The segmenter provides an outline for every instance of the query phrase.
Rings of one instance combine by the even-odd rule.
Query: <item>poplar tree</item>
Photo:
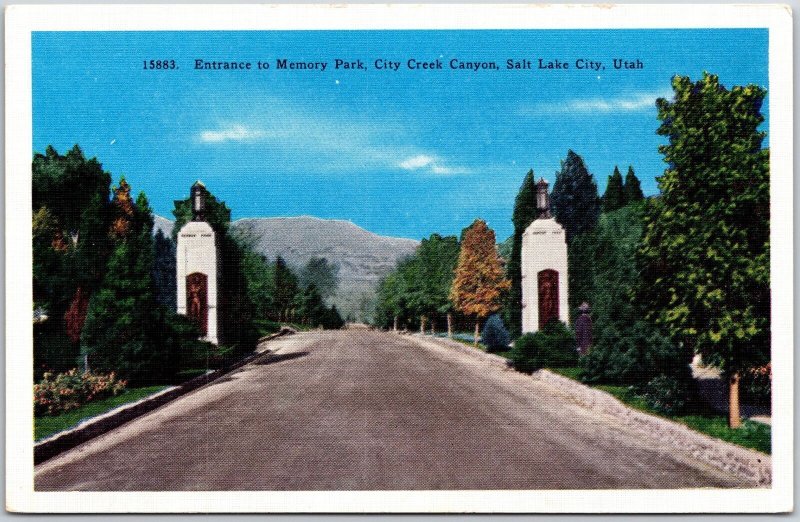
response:
[[[479,340],[481,321],[500,309],[503,293],[509,289],[511,283],[504,277],[502,261],[497,252],[495,234],[483,220],[476,219],[464,234],[450,296],[455,308],[466,315],[476,317],[474,341],[477,346]]]
[[[644,197],[639,179],[635,175],[633,167],[629,166],[625,179],[624,190],[625,204],[641,201]]]
[[[606,189],[602,199],[602,208],[603,212],[609,212],[623,207],[626,203],[626,198],[621,174],[617,166],[615,165],[613,173],[608,179],[608,181]]]
[[[717,76],[704,73],[702,79],[693,83],[689,77],[675,76],[672,81],[674,99],[657,99],[659,133],[670,141],[659,148],[668,167],[658,179],[661,197],[649,202],[645,213],[644,234],[638,255],[641,283],[637,292],[651,318],[666,328],[673,340],[684,343],[702,355],[704,361],[719,366],[729,380],[729,423],[732,428],[740,427],[739,396],[739,377],[744,370],[768,362],[770,344],[769,151],[761,146],[766,134],[757,129],[764,119],[760,111],[767,90],[757,85],[736,86],[729,90],[720,84]]]
[[[601,208],[596,183],[592,175],[588,171],[582,158],[570,149],[566,158],[561,164],[561,169],[556,174],[556,179],[552,190],[551,201],[553,213],[556,221],[564,227],[568,244],[579,234],[593,230],[597,225]]]
[[[507,271],[511,284],[508,297],[508,329],[513,338],[519,337],[522,332],[522,272],[521,261],[522,237],[525,230],[537,217],[535,176],[532,169],[526,174],[516,198],[512,218],[514,229],[511,253],[507,267]]]

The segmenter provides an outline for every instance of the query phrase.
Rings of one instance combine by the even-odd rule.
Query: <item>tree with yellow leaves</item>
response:
[[[481,321],[501,308],[501,295],[510,288],[511,283],[504,276],[501,258],[496,251],[495,234],[482,219],[476,219],[465,232],[450,294],[450,298],[456,308],[466,315],[476,317],[474,342],[477,346],[479,338]]]

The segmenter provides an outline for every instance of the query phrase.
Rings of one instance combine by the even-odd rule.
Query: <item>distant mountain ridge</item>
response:
[[[410,239],[382,236],[368,231],[348,221],[323,219],[310,216],[299,217],[245,218],[231,222],[231,228],[253,242],[255,250],[272,260],[280,254],[290,266],[301,267],[312,257],[323,257],[339,266],[339,288],[331,300],[344,314],[362,320],[368,317],[378,281],[395,268],[398,261],[413,254],[420,242]],[[160,216],[154,216],[154,232],[158,230],[170,237],[174,222]]]

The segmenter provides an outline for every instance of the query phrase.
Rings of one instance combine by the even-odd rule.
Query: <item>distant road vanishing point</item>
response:
[[[738,479],[668,447],[660,447],[606,418],[559,398],[538,381],[482,364],[463,354],[424,347],[400,335],[361,329],[302,333],[272,342],[269,348],[279,353],[265,355],[223,378],[38,466],[35,471],[36,491],[301,490],[547,489],[751,487]]]

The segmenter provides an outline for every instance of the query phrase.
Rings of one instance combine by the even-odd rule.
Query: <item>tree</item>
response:
[[[452,336],[452,302],[448,299],[460,250],[458,239],[454,236],[443,237],[434,233],[428,238],[422,240],[411,262],[405,266],[411,281],[410,304],[420,317],[420,328],[424,333],[426,320],[430,318],[435,326],[435,317],[440,314],[446,314],[448,319],[448,333]]]
[[[737,86],[729,90],[720,84],[717,76],[704,73],[702,79],[694,83],[687,77],[675,76],[672,81],[674,99],[657,99],[659,133],[670,141],[659,149],[668,165],[663,175],[657,178],[662,197],[648,202],[645,218],[645,233],[638,251],[639,273],[643,276],[637,292],[651,318],[666,329],[673,340],[691,347],[703,356],[704,361],[718,365],[729,379],[730,402],[729,423],[732,428],[739,427],[739,380],[742,370],[768,362],[770,337],[769,216],[769,150],[761,147],[765,134],[757,129],[764,120],[760,110],[767,91],[757,85]]]
[[[624,191],[622,176],[617,166],[615,166],[613,173],[608,179],[608,181],[606,189],[602,199],[602,208],[603,212],[607,212],[615,210],[625,206],[626,202],[626,195]]]
[[[512,248],[507,267],[507,271],[511,284],[508,297],[508,326],[511,336],[515,338],[522,334],[522,270],[521,263],[522,235],[527,228],[537,217],[535,174],[532,169],[526,174],[516,198],[512,218],[514,226],[514,232],[512,238]]]
[[[561,169],[556,174],[556,180],[553,186],[551,201],[555,220],[565,228],[568,243],[575,237],[580,234],[594,229],[598,222],[600,211],[600,201],[595,180],[588,171],[582,158],[571,150],[569,150],[566,159],[561,162]]]
[[[629,204],[634,202],[641,201],[644,197],[639,179],[636,176],[632,166],[629,166],[625,179],[624,191],[625,199],[625,204]]]
[[[405,266],[410,263],[410,259],[404,259],[399,262],[397,268],[385,276],[379,283],[377,291],[376,319],[379,324],[384,326],[391,324],[394,331],[398,330],[401,318],[405,319],[408,313],[408,289],[409,283],[406,276],[407,272]]]
[[[104,371],[116,371],[123,377],[135,382],[158,381],[165,368],[168,355],[158,348],[158,332],[154,327],[156,323],[156,307],[152,274],[154,247],[152,236],[153,219],[146,197],[142,193],[131,210],[127,227],[113,227],[114,232],[125,231],[117,237],[115,246],[108,263],[106,275],[99,289],[90,300],[85,325],[80,337],[82,353],[88,357],[90,367]],[[121,185],[115,192],[115,205],[125,200],[130,188]]]
[[[48,369],[73,365],[78,352],[78,342],[85,320],[89,299],[100,283],[111,248],[108,242],[109,197],[111,178],[95,158],[86,160],[80,147],[76,145],[62,157],[52,146],[48,146],[45,154],[34,154],[32,165],[33,255],[33,296],[35,305],[49,316],[48,324],[39,328],[34,341],[35,358]],[[67,354],[63,348],[69,345],[64,339],[72,341]]]
[[[94,158],[87,160],[77,144],[62,157],[51,145],[47,147],[45,155],[35,153],[32,165],[32,195],[33,211],[46,206],[56,218],[64,233],[64,238],[71,238],[76,244],[83,213],[97,195],[104,202],[109,201],[111,180],[110,174],[102,169],[102,165]]]
[[[316,257],[312,257],[300,271],[298,275],[299,284],[304,288],[314,284],[319,294],[324,298],[331,297],[335,292],[339,282],[338,278],[339,266],[328,262],[327,258]]]
[[[153,276],[155,284],[155,296],[158,303],[165,306],[172,311],[176,310],[177,300],[176,259],[176,247],[174,242],[159,229],[154,236],[154,257]]]
[[[474,339],[476,346],[479,340],[480,326],[483,319],[500,309],[503,293],[509,289],[511,283],[504,277],[502,261],[497,252],[495,234],[483,220],[477,219],[464,233],[457,267],[450,294],[450,298],[455,308],[465,314],[476,318]]]
[[[275,292],[274,299],[278,321],[289,321],[291,308],[293,301],[298,292],[298,285],[297,278],[288,266],[282,257],[278,256],[275,261],[274,276],[274,282]]]

